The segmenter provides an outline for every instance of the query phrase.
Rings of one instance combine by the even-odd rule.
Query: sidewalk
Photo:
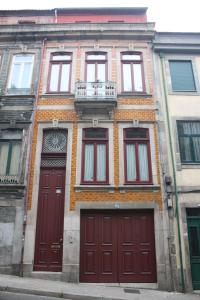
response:
[[[17,293],[32,294],[36,295],[58,297],[66,299],[83,300],[148,300],[162,300],[160,299],[169,300],[200,300],[200,296],[195,294],[184,294],[172,292],[166,292],[155,290],[142,289],[132,288],[127,288],[119,286],[105,285],[88,284],[86,283],[75,284],[57,281],[45,280],[29,278],[23,278],[15,276],[7,275],[0,275],[0,291],[8,291]]]

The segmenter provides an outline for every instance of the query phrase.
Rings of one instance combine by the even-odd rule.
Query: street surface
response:
[[[49,297],[43,296],[30,295],[24,294],[15,293],[5,292],[1,292],[0,290],[0,300],[61,300],[62,298]],[[66,298],[65,300],[67,300]],[[68,300],[70,300],[69,298]]]

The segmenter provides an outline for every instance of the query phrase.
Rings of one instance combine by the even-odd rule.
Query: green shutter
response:
[[[172,88],[173,91],[194,91],[196,90],[193,72],[192,65],[191,61],[170,61],[169,63],[171,76]]]

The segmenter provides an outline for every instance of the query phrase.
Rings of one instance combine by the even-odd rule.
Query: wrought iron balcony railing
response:
[[[116,83],[111,81],[103,82],[97,81],[99,82],[84,82],[78,81],[80,82],[76,82],[75,95],[75,99],[78,100],[89,100],[93,101],[94,99],[95,101],[102,100],[100,101],[107,100],[105,101],[112,100],[116,100],[117,95],[116,90]]]

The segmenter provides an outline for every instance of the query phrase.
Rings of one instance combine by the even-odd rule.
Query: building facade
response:
[[[26,198],[30,145],[30,141],[32,133],[33,108],[36,99],[39,68],[41,55],[41,42],[26,38],[25,35],[26,28],[22,25],[18,24],[14,29],[8,20],[9,16],[5,17],[3,12],[0,12],[0,30],[1,34],[0,43],[0,273],[19,274],[22,263],[23,235],[23,228],[26,206]]]
[[[159,156],[158,121],[158,107],[154,91],[154,81],[152,43],[154,36],[154,23],[147,23],[146,8],[108,9],[59,9],[44,12],[44,20],[41,10],[38,17],[34,10],[31,16],[24,12],[15,12],[3,19],[2,23],[15,23],[12,27],[12,36],[25,36],[26,43],[33,43],[34,49],[39,42],[40,48],[40,62],[33,61],[33,69],[37,68],[36,77],[39,82],[35,99],[32,134],[30,136],[26,172],[27,197],[25,202],[21,201],[25,208],[26,228],[23,252],[23,275],[28,276],[58,279],[70,282],[97,282],[139,283],[161,289],[171,289],[171,276],[168,246],[168,212],[162,196],[162,173]],[[29,47],[22,50],[22,56],[27,55]],[[23,77],[23,71],[17,79],[18,83]],[[16,19],[24,13],[26,18]],[[2,25],[3,30],[11,25]],[[1,159],[5,158],[1,151]],[[26,62],[23,62],[24,71]]]
[[[154,44],[154,56],[157,97],[160,107],[160,111],[159,122],[161,146],[160,151],[166,190],[165,196],[168,204],[170,230],[169,233],[170,253],[174,287],[176,289],[189,291],[200,288],[199,248],[200,230],[200,225],[199,177],[200,173],[199,164],[200,159],[199,154],[200,145],[199,142],[200,127],[199,102],[200,98],[199,89],[199,82],[200,66],[199,62],[200,38],[199,33],[169,33],[156,33]]]

